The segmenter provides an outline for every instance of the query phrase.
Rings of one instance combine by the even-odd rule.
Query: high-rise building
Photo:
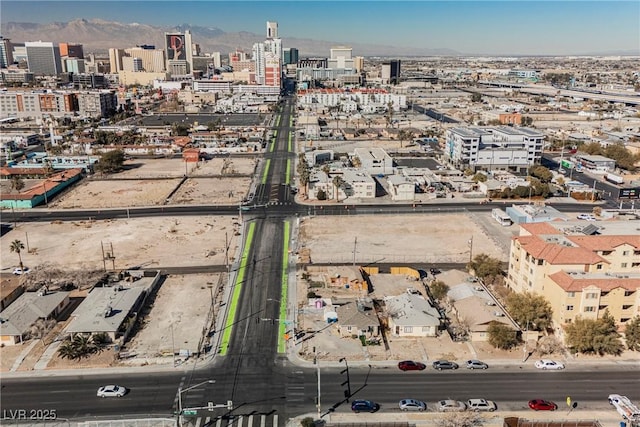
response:
[[[36,42],[25,42],[28,66],[30,71],[37,75],[56,75],[62,72],[62,66],[61,62],[60,49],[51,42],[45,42],[40,41]]]
[[[354,63],[352,55],[352,48],[344,46],[331,47],[330,52],[331,55],[328,61],[328,68],[339,69],[354,69]]]
[[[354,69],[355,67],[357,73],[361,73],[364,69],[364,57],[360,56],[356,56],[354,59]]]
[[[267,21],[266,25],[267,33],[267,39],[274,39],[278,38],[278,24],[277,22],[273,22]]]
[[[59,43],[60,55],[64,57],[64,56],[74,58],[84,59],[83,45],[79,44]]]
[[[299,59],[299,52],[297,48],[284,48],[283,51],[283,65],[296,64],[298,64],[297,63]]]
[[[398,84],[400,80],[400,73],[401,71],[400,66],[401,60],[390,60],[382,63],[381,76],[383,82],[390,84]]]
[[[111,73],[115,74],[124,69],[123,68],[122,59],[125,55],[124,49],[109,48],[110,71]]]
[[[267,22],[267,41],[253,44],[253,59],[255,62],[256,83],[267,86],[267,81],[271,82],[268,85],[280,85],[281,80],[280,75],[282,71],[282,50],[281,39],[277,38],[277,22]],[[278,73],[278,78],[273,77]]]
[[[167,70],[175,69],[186,70],[188,74],[193,68],[193,46],[191,32],[188,30],[183,33],[165,33],[165,50],[167,61]]]
[[[13,55],[13,47],[10,39],[7,39],[0,36],[0,68],[7,68],[14,63]]]

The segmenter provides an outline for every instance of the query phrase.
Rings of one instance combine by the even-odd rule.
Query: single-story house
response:
[[[355,335],[359,336],[363,335],[368,338],[371,337],[376,337],[380,335],[380,322],[374,309],[371,299],[360,299],[336,307],[336,312],[338,317],[337,328],[339,335],[345,337],[349,337]]]
[[[521,330],[506,314],[504,310],[498,305],[493,297],[481,285],[468,283],[465,282],[451,287],[447,294],[449,299],[453,305],[453,311],[459,322],[468,328],[469,337],[471,341],[488,341],[488,330],[491,323],[495,321],[505,324],[515,331]]]
[[[40,319],[55,319],[69,303],[69,292],[48,292],[44,286],[39,292],[25,292],[4,310],[0,314],[0,343],[3,345],[14,345],[22,343],[28,337],[30,329],[34,323]]]
[[[399,337],[433,337],[437,336],[441,321],[441,316],[437,309],[426,299],[419,295],[407,293],[399,295],[385,298],[386,309],[389,314],[388,322],[391,335]]]

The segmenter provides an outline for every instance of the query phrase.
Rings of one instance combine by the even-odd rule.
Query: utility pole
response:
[[[354,239],[353,259],[353,265],[355,268],[356,262],[356,258],[357,240],[357,235]]]
[[[317,347],[314,347],[315,359],[315,360],[317,371],[317,418],[321,420],[321,386],[320,361],[318,357]]]
[[[472,260],[473,254],[472,256],[473,244],[473,237],[472,235],[468,242],[469,246],[469,264],[473,263],[472,262]]]

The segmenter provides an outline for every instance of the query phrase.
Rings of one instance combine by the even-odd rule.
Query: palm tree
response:
[[[21,257],[21,251],[26,248],[25,247],[23,243],[19,240],[17,239],[10,243],[10,252],[14,252],[18,254],[19,258],[19,265],[21,270],[25,269],[24,268],[23,263]]]
[[[339,190],[342,186],[344,183],[344,181],[342,177],[338,175],[336,177],[335,175],[332,181],[335,188],[336,197],[336,201],[339,201]]]
[[[410,140],[412,139],[414,135],[412,131],[408,131],[403,129],[398,133],[398,138],[400,141],[400,148],[404,147],[403,146],[403,141],[406,140]]]
[[[61,344],[58,350],[59,356],[64,359],[69,359],[73,360],[79,358],[79,354],[76,348],[75,349],[72,340],[67,340],[62,344]]]

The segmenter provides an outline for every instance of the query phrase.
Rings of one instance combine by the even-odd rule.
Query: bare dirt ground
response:
[[[216,158],[206,161],[199,162],[195,168],[190,169],[189,176],[210,175],[240,174],[244,174],[248,175],[253,173],[255,166],[257,162],[257,158],[250,157],[244,158],[236,157],[230,158]]]
[[[65,194],[48,204],[52,208],[66,208],[70,209],[91,208],[106,208],[152,206],[162,204],[179,183],[180,179],[151,180],[113,180],[95,181],[85,180]]]
[[[323,263],[332,262],[336,263],[353,261],[354,246],[356,249],[356,262],[361,264],[379,261],[390,262],[467,262],[469,258],[469,239],[473,237],[473,254],[485,253],[497,258],[506,260],[507,254],[491,239],[483,228],[479,226],[466,214],[451,214],[445,215],[432,214],[428,215],[380,215],[351,217],[345,216],[336,217],[320,216],[304,219],[301,224],[300,237],[300,245],[309,249],[312,262]]]
[[[238,204],[246,195],[250,186],[251,178],[200,178],[188,179],[170,199],[170,203],[175,204],[214,204],[229,205]]]
[[[189,171],[196,165],[192,163],[185,164],[184,160],[178,158],[162,159],[133,159],[125,161],[124,166],[125,170],[113,175],[114,178],[142,179],[149,178],[175,178],[184,176],[185,170],[185,166]]]
[[[31,252],[23,251],[22,258],[25,265],[31,267],[46,263],[54,267],[61,267],[68,270],[91,269],[103,269],[103,247],[112,250],[115,257],[115,269],[123,269],[138,266],[152,267],[184,266],[225,264],[225,237],[230,242],[229,257],[234,257],[237,245],[237,219],[230,217],[218,217],[212,216],[192,217],[177,217],[147,218],[120,220],[59,222],[51,223],[23,223],[2,237],[1,248],[3,254],[9,254],[9,244],[16,239],[24,241],[27,232]],[[17,264],[17,257],[3,256],[0,262],[3,270]],[[112,264],[108,262],[107,268],[113,268]]]
[[[144,311],[143,327],[137,334],[132,341],[125,345],[125,350],[136,354],[135,359],[128,359],[125,363],[130,364],[173,363],[172,353],[174,349],[177,354],[182,350],[197,351],[201,339],[208,331],[212,319],[209,315],[210,310],[215,306],[213,298],[217,293],[220,275],[213,274],[209,275],[168,276],[158,291],[151,308]],[[183,302],[176,305],[176,301]]]

